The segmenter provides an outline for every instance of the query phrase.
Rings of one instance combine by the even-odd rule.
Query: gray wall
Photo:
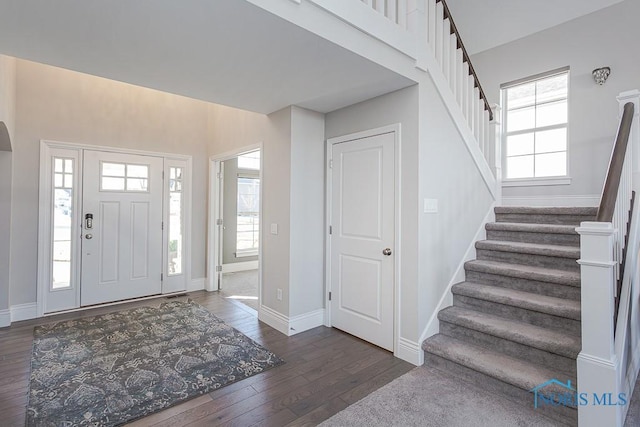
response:
[[[330,138],[367,130],[397,123],[401,123],[401,148],[400,157],[401,179],[401,221],[400,250],[402,254],[402,264],[395,267],[400,269],[401,280],[400,287],[400,330],[400,336],[415,341],[419,334],[417,321],[418,315],[418,253],[418,137],[418,86],[413,86],[408,88],[326,114],[326,137]]]
[[[38,211],[39,149],[41,139],[193,155],[193,202],[191,267],[193,279],[205,277],[205,259],[207,179],[208,104],[199,101],[83,74],[21,60],[17,60],[15,147],[13,155],[13,186],[11,260],[11,305],[36,301]]]
[[[0,311],[9,309],[10,265],[11,215],[12,195],[12,152],[0,151],[0,277]],[[7,127],[13,145],[15,145],[13,138],[15,134],[14,128],[15,118],[15,59],[5,56],[0,56],[0,121],[4,122]]]
[[[504,187],[504,197],[553,195],[598,195],[602,188],[609,159],[618,124],[618,104],[615,98],[620,92],[633,89],[640,89],[640,58],[638,54],[640,2],[636,0],[629,0],[561,25],[473,56],[472,61],[490,102],[500,103],[500,84],[565,66],[570,66],[569,119],[569,154],[571,185],[531,187]],[[604,86],[598,86],[592,78],[591,71],[602,66],[610,66],[613,72]]]
[[[223,162],[224,167],[223,211],[224,228],[223,233],[223,264],[229,264],[241,262],[255,261],[258,260],[258,256],[236,258],[235,254],[237,239],[237,223],[236,219],[237,213],[237,187],[238,173],[241,172],[246,175],[259,176],[259,171],[253,170],[238,169],[238,160],[237,157]]]

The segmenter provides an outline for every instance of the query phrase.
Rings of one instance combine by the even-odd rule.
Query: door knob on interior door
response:
[[[381,252],[386,256],[390,256],[392,254],[392,250],[390,248],[386,248]]]
[[[92,234],[87,234],[86,233],[85,238],[89,240],[92,239],[93,235],[92,237]]]

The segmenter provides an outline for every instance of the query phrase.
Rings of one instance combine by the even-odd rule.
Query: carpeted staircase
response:
[[[466,281],[452,286],[454,305],[439,311],[440,333],[429,338],[423,344],[426,364],[472,382],[489,391],[533,408],[534,403],[533,388],[553,378],[565,383],[570,380],[573,388],[576,384],[576,358],[581,348],[580,299],[580,283],[579,266],[575,261],[580,257],[579,237],[574,228],[582,222],[594,220],[597,208],[495,207],[496,222],[486,225],[487,240],[476,242],[477,259],[465,263]],[[548,416],[570,425],[577,425],[577,409],[562,406],[545,405],[538,409]],[[548,394],[552,389],[544,389]]]

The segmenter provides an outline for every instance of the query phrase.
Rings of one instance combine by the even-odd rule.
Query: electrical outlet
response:
[[[282,301],[282,289],[278,288],[277,291],[277,300]]]

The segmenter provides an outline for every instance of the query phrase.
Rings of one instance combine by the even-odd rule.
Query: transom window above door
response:
[[[505,111],[503,121],[505,181],[531,180],[538,181],[553,178],[565,178],[568,174],[568,135],[568,95],[569,69],[565,68],[507,84],[501,85],[503,104]]]
[[[100,185],[100,191],[107,191],[130,192],[148,192],[149,170],[149,166],[140,164],[117,163],[109,162],[101,162]]]

